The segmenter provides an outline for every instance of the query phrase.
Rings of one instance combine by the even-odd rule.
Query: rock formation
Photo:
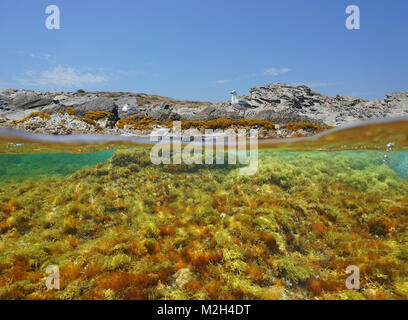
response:
[[[0,118],[14,120],[19,120],[36,111],[56,113],[61,108],[71,107],[75,110],[76,114],[82,116],[89,111],[105,111],[113,114],[116,120],[134,116],[144,116],[162,121],[173,120],[201,120],[205,121],[220,118],[235,120],[246,119],[266,120],[276,123],[283,123],[303,121],[335,126],[347,123],[371,119],[408,115],[408,92],[404,92],[388,94],[384,100],[369,101],[361,98],[337,96],[331,97],[317,92],[305,86],[294,86],[278,83],[272,83],[262,86],[258,86],[250,89],[248,94],[238,97],[247,107],[234,106],[228,101],[213,104],[204,102],[179,101],[169,98],[142,94],[98,92],[94,93],[76,92],[46,92],[12,89],[0,90]],[[126,112],[121,109],[126,105]]]

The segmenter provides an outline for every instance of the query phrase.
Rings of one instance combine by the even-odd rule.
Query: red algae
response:
[[[44,181],[22,181],[17,189],[14,183],[0,183],[0,247],[2,254],[0,262],[0,298],[9,299],[283,299],[406,299],[408,295],[406,285],[408,274],[407,266],[408,216],[407,205],[408,181],[383,164],[379,153],[300,153],[261,151],[258,172],[250,177],[239,175],[238,167],[208,168],[195,165],[179,172],[148,164],[149,148],[140,148],[119,151],[106,162],[84,168],[73,174]],[[41,284],[45,276],[45,268],[50,265],[58,265],[61,278],[61,289],[49,292]],[[346,286],[347,268],[352,264],[360,269],[361,290],[351,292]]]

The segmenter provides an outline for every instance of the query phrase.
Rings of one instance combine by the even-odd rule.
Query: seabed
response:
[[[153,165],[150,158],[151,146],[120,143],[116,141],[93,142],[86,145],[60,143],[34,137],[2,135],[0,164],[0,299],[306,299],[408,299],[408,128],[406,119],[332,131],[313,139],[277,144],[270,142],[260,146],[257,173],[247,176],[240,174],[241,165]],[[346,289],[348,266],[357,266],[360,273],[360,290]],[[59,290],[47,290],[47,266],[59,267],[60,285]],[[394,143],[391,149],[385,146],[390,142]]]

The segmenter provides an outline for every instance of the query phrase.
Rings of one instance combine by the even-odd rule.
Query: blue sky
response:
[[[0,53],[0,88],[17,88],[70,91],[80,89],[93,90],[143,92],[158,94],[180,99],[219,101],[229,99],[228,91],[234,89],[243,95],[251,87],[272,82],[282,82],[292,84],[305,84],[320,92],[333,96],[337,94],[359,96],[371,99],[382,99],[387,92],[408,91],[408,1],[404,0],[250,0],[117,0],[1,0],[0,7],[1,48]],[[358,5],[361,12],[361,29],[349,31],[345,28],[346,7],[353,4]],[[45,10],[48,5],[57,5],[61,12],[61,30],[48,30],[45,26],[46,15]]]

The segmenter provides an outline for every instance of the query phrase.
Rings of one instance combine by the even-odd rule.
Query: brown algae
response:
[[[408,299],[408,180],[383,162],[383,151],[299,152],[269,149],[259,150],[259,168],[254,176],[241,176],[237,166],[175,165],[154,166],[150,160],[149,147],[138,147],[122,150],[76,169],[17,179],[17,164],[1,155],[0,212],[0,299]],[[58,265],[61,277],[60,290],[47,290],[45,285],[46,269],[50,265]],[[347,268],[351,265],[359,266],[361,290],[350,290],[346,288]],[[31,162],[21,159],[22,170]],[[50,168],[52,162],[44,161],[43,166]],[[4,178],[13,171],[14,177]],[[32,165],[33,172],[39,169]]]

